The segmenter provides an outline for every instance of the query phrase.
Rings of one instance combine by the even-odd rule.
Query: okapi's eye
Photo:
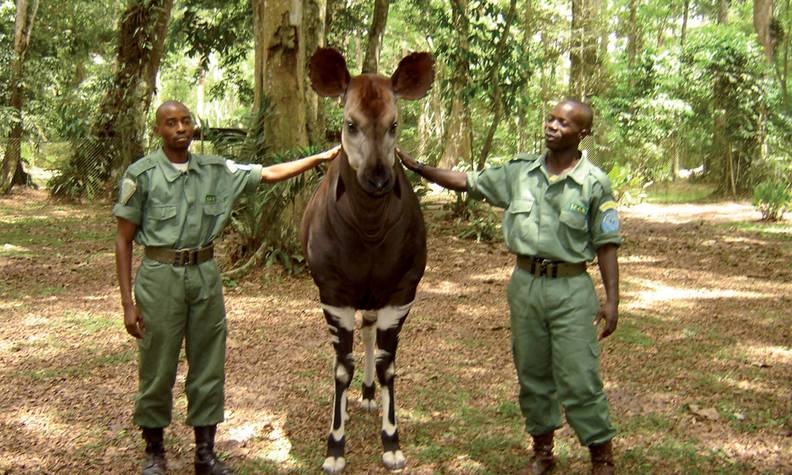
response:
[[[357,132],[357,128],[353,121],[347,121],[346,125],[349,132],[354,134],[355,133]]]
[[[390,127],[389,131],[393,134],[397,131],[398,123],[399,122],[394,121]]]

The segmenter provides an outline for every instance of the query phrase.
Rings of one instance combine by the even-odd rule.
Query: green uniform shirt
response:
[[[608,243],[621,244],[619,217],[607,175],[585,158],[580,159],[572,170],[560,176],[549,176],[545,164],[546,154],[541,156],[526,156],[510,161],[506,165],[469,173],[467,178],[468,192],[472,198],[485,200],[494,206],[504,208],[503,232],[506,244],[510,251],[517,254],[575,263],[593,260],[597,248]]]
[[[134,241],[141,245],[182,249],[203,247],[213,241],[222,229],[230,214],[234,201],[242,192],[255,190],[261,181],[261,165],[240,165],[220,157],[189,154],[188,166],[185,172],[175,168],[160,149],[130,165],[122,178],[118,201],[113,208],[113,214],[138,225]]]

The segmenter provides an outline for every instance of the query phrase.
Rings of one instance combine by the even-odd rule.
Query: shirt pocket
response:
[[[224,214],[225,202],[216,202],[218,203],[206,204],[203,205],[203,210],[204,214],[211,216],[218,216]]]
[[[177,207],[174,205],[154,205],[148,208],[146,215],[148,219],[154,222],[158,222],[167,220],[172,218],[176,216],[177,212]]]
[[[578,212],[564,210],[560,213],[559,218],[560,223],[559,232],[560,238],[566,248],[577,253],[584,253],[589,242],[588,224],[586,215]]]
[[[507,209],[504,224],[504,232],[508,244],[513,247],[522,242],[535,242],[537,226],[534,223],[533,215],[535,214],[535,200],[531,199],[521,199],[512,201]]]

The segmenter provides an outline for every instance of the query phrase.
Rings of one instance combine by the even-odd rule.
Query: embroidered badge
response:
[[[587,208],[582,204],[578,202],[570,202],[567,207],[568,210],[581,214],[586,214],[587,210]]]
[[[215,195],[206,195],[205,199],[205,203],[208,204],[212,204],[216,203],[217,200]]]
[[[120,204],[126,205],[136,191],[137,186],[136,181],[130,178],[124,178],[121,183],[120,198]]]
[[[620,228],[619,216],[617,210],[614,208],[610,208],[604,212],[601,223],[601,231],[604,233],[611,233],[618,232]]]

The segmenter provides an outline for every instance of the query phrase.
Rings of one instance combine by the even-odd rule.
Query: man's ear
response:
[[[589,129],[584,128],[580,130],[579,135],[581,140],[586,137],[590,135],[591,133]]]

